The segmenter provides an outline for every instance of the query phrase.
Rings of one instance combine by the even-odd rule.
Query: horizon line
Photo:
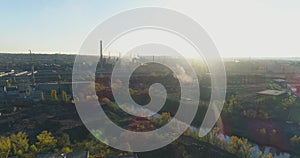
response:
[[[37,52],[32,52],[32,54],[37,54],[44,55],[42,54],[49,55],[58,55],[56,54],[63,55],[79,55],[77,50],[75,53],[75,51],[69,52],[71,51],[35,51]],[[222,56],[220,53],[221,58],[225,58],[223,59],[230,58],[300,58],[300,54],[299,56]],[[29,52],[27,51],[0,51],[0,54],[29,54]],[[85,54],[88,55],[92,55],[90,54]]]

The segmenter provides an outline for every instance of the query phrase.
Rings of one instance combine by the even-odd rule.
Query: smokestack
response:
[[[104,61],[103,60],[103,55],[102,44],[102,40],[100,40],[100,62]]]

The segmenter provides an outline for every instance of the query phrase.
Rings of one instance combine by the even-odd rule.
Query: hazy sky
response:
[[[300,0],[189,0],[118,0],[91,0],[87,1],[83,0],[78,1],[62,0],[0,0],[0,52],[26,52],[29,48],[36,52],[77,52],[82,42],[90,31],[103,21],[113,15],[127,9],[145,6],[154,6],[170,8],[177,10],[197,20],[205,29],[214,41],[222,56],[300,56]]]

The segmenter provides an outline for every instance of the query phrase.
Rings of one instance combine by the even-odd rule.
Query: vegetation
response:
[[[42,91],[40,94],[40,98],[41,102],[44,102],[45,100],[44,93]]]
[[[228,87],[226,101],[221,115],[222,123],[219,128],[215,128],[203,138],[199,138],[195,131],[187,130],[184,136],[180,138],[170,146],[159,151],[159,156],[167,152],[166,158],[173,154],[179,157],[193,157],[197,150],[206,150],[208,146],[220,153],[229,153],[237,157],[246,157],[272,158],[272,154],[265,155],[260,152],[253,155],[253,146],[250,142],[254,142],[260,146],[272,146],[280,151],[286,151],[299,158],[300,152],[300,133],[297,127],[300,122],[300,100],[291,93],[278,96],[257,95],[256,92],[266,89],[290,91],[273,79],[278,76],[284,76],[288,82],[298,82],[298,79],[293,79],[293,74],[300,74],[299,61],[281,61],[285,71],[280,72],[272,67],[280,64],[272,60],[241,59],[237,62],[225,62],[227,74]],[[35,63],[37,71],[36,78],[37,82],[58,84],[59,88],[50,92],[51,97],[47,98],[49,92],[39,94],[42,104],[29,102],[27,106],[26,102],[11,101],[3,102],[4,105],[0,107],[1,117],[0,129],[2,137],[0,137],[0,157],[14,156],[25,157],[34,157],[37,153],[66,152],[89,150],[92,156],[99,157],[107,155],[125,155],[129,153],[112,149],[95,139],[90,135],[80,133],[86,130],[78,120],[74,106],[69,106],[66,91],[63,87],[63,83],[72,81],[72,69],[75,56],[61,55],[36,55],[42,61]],[[177,79],[171,71],[156,65],[145,64],[135,71],[130,79],[130,93],[132,97],[138,104],[145,105],[151,100],[148,94],[150,85],[154,83],[163,83],[168,93],[166,103],[159,113],[161,117],[157,119],[140,120],[123,112],[115,102],[110,90],[110,76],[102,74],[95,78],[96,82],[89,87],[95,89],[97,96],[84,95],[86,99],[99,99],[105,112],[116,124],[134,131],[148,131],[165,125],[178,110],[180,94],[180,87]],[[210,99],[211,79],[207,69],[196,61],[193,65],[201,83],[200,102],[197,113],[192,125],[196,127],[200,127]],[[16,54],[12,57],[2,54],[0,66],[8,70],[31,69],[32,64],[26,61],[26,55]],[[17,77],[3,80],[3,85],[12,86],[19,84],[23,81]],[[191,144],[186,144],[185,135],[193,139],[195,149],[190,150]],[[122,82],[111,83],[111,88],[116,89],[121,88]],[[11,134],[12,131],[17,131],[21,129],[28,133],[22,132]],[[225,140],[221,134],[232,136]],[[96,131],[99,136],[104,131]],[[134,75],[140,72],[147,75]],[[24,59],[16,62],[14,58]],[[74,103],[75,98],[70,97]]]
[[[54,101],[58,101],[57,93],[56,90],[51,90],[51,100]]]
[[[61,99],[63,103],[66,103],[68,101],[67,94],[65,91],[62,91],[62,99]]]
[[[1,157],[5,158],[9,156],[11,149],[11,142],[9,138],[7,137],[0,137],[0,157]]]
[[[252,153],[254,152],[254,146],[250,143],[249,143],[247,139],[243,138],[239,138],[236,136],[231,136],[229,142],[226,141],[223,136],[221,132],[219,127],[215,127],[211,132],[204,137],[203,138],[199,138],[197,134],[197,131],[191,131],[189,130],[185,132],[185,135],[201,141],[202,142],[206,142],[218,147],[235,155],[240,158],[252,158],[256,157],[263,158],[273,158],[272,154],[265,155],[261,153],[263,152]]]
[[[42,131],[39,135],[36,136],[37,140],[37,142],[35,144],[36,148],[37,146],[37,151],[42,153],[49,152],[53,152],[53,150],[56,146],[57,140],[52,136],[51,132],[46,131]]]

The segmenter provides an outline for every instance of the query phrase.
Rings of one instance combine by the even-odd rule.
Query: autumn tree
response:
[[[290,97],[287,97],[283,99],[282,98],[281,104],[283,107],[283,109],[287,111],[288,115],[287,118],[288,116],[288,120],[290,119],[291,107],[295,104],[296,100],[296,98],[292,96],[288,96]]]
[[[300,136],[294,135],[291,139],[290,137],[290,141],[292,148],[298,150],[300,146]]]
[[[219,137],[218,137],[220,132],[220,128],[218,127],[214,127],[212,131],[211,130],[212,136],[212,142],[210,143],[217,145],[219,142]]]
[[[248,140],[244,138],[242,138],[241,141],[242,141],[242,145],[240,151],[241,152],[240,155],[244,158],[251,158],[251,153],[253,152],[253,148],[251,144],[247,142],[249,141]]]
[[[37,139],[36,146],[39,152],[47,152],[51,151],[56,147],[57,141],[52,135],[51,132],[46,131],[42,131],[39,135],[36,136]]]
[[[240,103],[239,102],[236,95],[231,95],[228,100],[224,103],[224,107],[226,111],[230,113],[234,111],[233,110],[235,107],[236,106]]]
[[[270,152],[268,155],[264,156],[264,158],[273,158],[273,156]]]
[[[57,93],[56,90],[51,90],[51,100],[54,101],[58,101]]]
[[[231,136],[230,139],[230,144],[229,142],[230,148],[230,152],[236,155],[238,154],[239,150],[240,149],[242,144],[240,140],[237,136]]]
[[[45,100],[44,93],[42,91],[40,94],[40,98],[43,103]]]
[[[38,151],[37,147],[35,146],[37,145],[32,144],[29,148],[32,153],[37,153]]]
[[[11,148],[11,142],[9,138],[10,137],[0,137],[0,157],[3,158],[7,158],[10,152]]]
[[[62,96],[61,96],[62,98],[62,102],[66,103],[67,101],[67,93],[64,91],[62,91]]]
[[[24,132],[19,132],[16,134],[12,134],[10,137],[12,153],[14,155],[16,155],[20,156],[24,153],[28,151],[29,146],[28,141],[29,141],[28,138],[27,134]]]
[[[169,112],[163,112],[160,117],[157,123],[157,124],[161,126],[162,125],[164,125],[169,122],[169,121],[171,117]]]
[[[251,144],[249,144],[247,139],[243,138],[241,138],[241,139],[235,136],[232,136],[230,139],[230,147],[229,151],[234,154],[239,156],[240,157],[247,158],[251,158],[251,153],[253,152],[253,148]]]

